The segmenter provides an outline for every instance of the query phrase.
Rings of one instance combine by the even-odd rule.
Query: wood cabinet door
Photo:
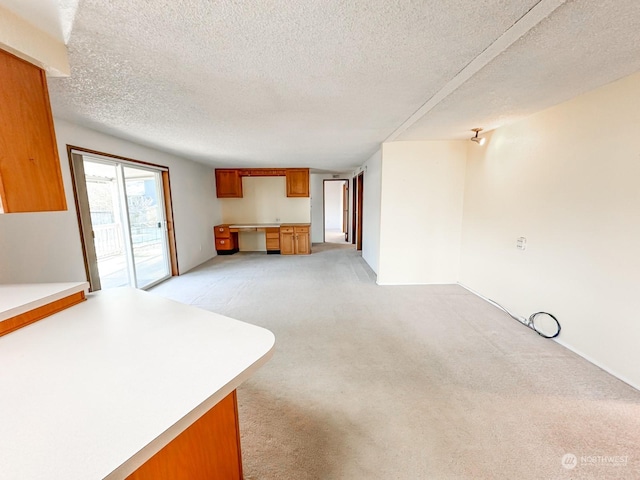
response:
[[[215,169],[216,185],[217,198],[242,198],[242,179],[239,170],[231,169]]]
[[[285,174],[286,178],[286,183],[287,197],[309,197],[309,169],[287,169]]]
[[[295,254],[295,242],[294,244],[295,237],[293,232],[287,232],[285,233],[281,233],[280,238],[280,251],[282,255],[291,255]]]
[[[0,49],[0,213],[51,211],[58,211],[67,209],[48,93],[45,74],[43,70]]]
[[[309,233],[296,233],[296,254],[310,254],[310,250]]]
[[[243,479],[236,390],[226,397],[185,430],[129,476],[126,480],[239,480]]]

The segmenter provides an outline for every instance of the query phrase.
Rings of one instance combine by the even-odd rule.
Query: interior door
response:
[[[349,205],[348,201],[349,199],[348,180],[345,180],[343,184],[343,194],[342,192],[343,197],[342,201],[343,211],[343,225],[342,230],[345,235],[345,242],[348,242],[349,239],[348,234],[348,219]]]
[[[362,250],[363,232],[363,203],[364,173],[360,173],[356,178],[356,198],[357,196],[356,205],[356,214],[357,218],[356,233],[356,250]]]

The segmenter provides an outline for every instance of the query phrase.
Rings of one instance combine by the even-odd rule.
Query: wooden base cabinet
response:
[[[237,232],[231,232],[228,225],[222,224],[224,225],[218,225],[214,227],[215,248],[219,255],[229,255],[239,251],[238,242],[238,236]]]
[[[265,228],[266,245],[266,249],[268,254],[280,254],[280,230],[277,226],[273,228]]]
[[[236,392],[235,390],[226,397],[141,466],[135,472],[128,476],[127,480],[243,480]]]
[[[281,225],[280,230],[280,251],[283,255],[306,254],[311,254],[309,232],[309,225]]]

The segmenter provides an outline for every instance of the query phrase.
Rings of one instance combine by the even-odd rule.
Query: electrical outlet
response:
[[[516,245],[517,249],[521,250],[525,250],[526,249],[527,239],[524,237],[518,237],[516,243]]]

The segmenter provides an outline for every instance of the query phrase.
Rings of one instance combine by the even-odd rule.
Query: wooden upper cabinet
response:
[[[242,198],[242,178],[238,169],[215,169],[216,185],[217,198]]]
[[[309,197],[309,169],[305,168],[292,168],[288,169],[215,169],[217,198],[243,198],[242,185],[242,176],[286,176],[286,193],[287,197]]]
[[[286,185],[287,197],[310,197],[309,188],[309,169],[286,169]]]
[[[67,209],[45,75],[43,70],[3,50],[0,50],[0,212],[7,213],[49,211],[58,211]]]

